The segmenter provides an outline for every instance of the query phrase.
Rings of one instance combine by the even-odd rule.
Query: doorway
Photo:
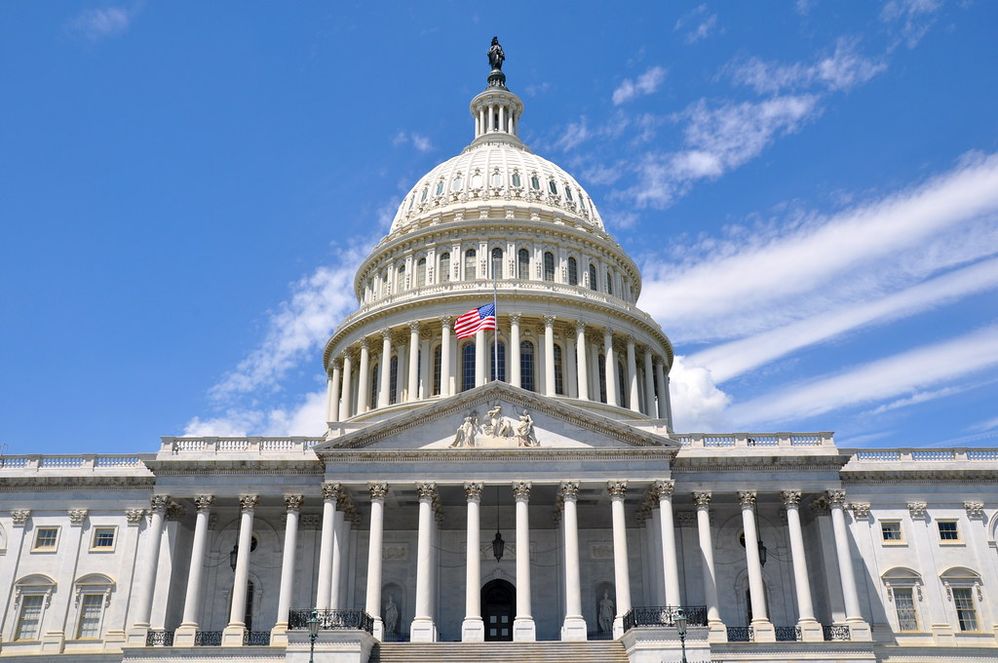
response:
[[[515,615],[515,587],[507,581],[500,579],[495,579],[485,584],[481,591],[481,600],[486,641],[512,641],[512,628]]]

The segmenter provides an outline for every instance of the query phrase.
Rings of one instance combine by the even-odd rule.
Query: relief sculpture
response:
[[[477,448],[489,447],[498,448],[521,447],[535,447],[539,446],[534,427],[533,419],[524,409],[516,422],[502,414],[502,406],[497,403],[489,409],[483,422],[479,422],[477,411],[472,411],[467,414],[458,428],[450,448]]]

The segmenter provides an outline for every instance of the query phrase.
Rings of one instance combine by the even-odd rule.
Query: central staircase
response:
[[[623,644],[618,641],[557,642],[498,642],[476,643],[447,642],[433,643],[382,643],[376,646],[370,658],[370,663],[479,663],[483,662],[506,663],[629,663]]]

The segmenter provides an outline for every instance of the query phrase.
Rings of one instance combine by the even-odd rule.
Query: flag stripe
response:
[[[458,317],[455,323],[455,332],[458,339],[467,338],[474,335],[478,330],[492,330],[496,329],[495,307],[493,303],[472,309]]]

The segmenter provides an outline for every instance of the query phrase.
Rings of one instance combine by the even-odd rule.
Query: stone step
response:
[[[615,641],[598,641],[594,642],[544,642],[524,643],[502,642],[476,643],[383,643],[377,646],[370,659],[370,663],[480,663],[484,662],[507,663],[627,663],[628,659],[622,643]]]

